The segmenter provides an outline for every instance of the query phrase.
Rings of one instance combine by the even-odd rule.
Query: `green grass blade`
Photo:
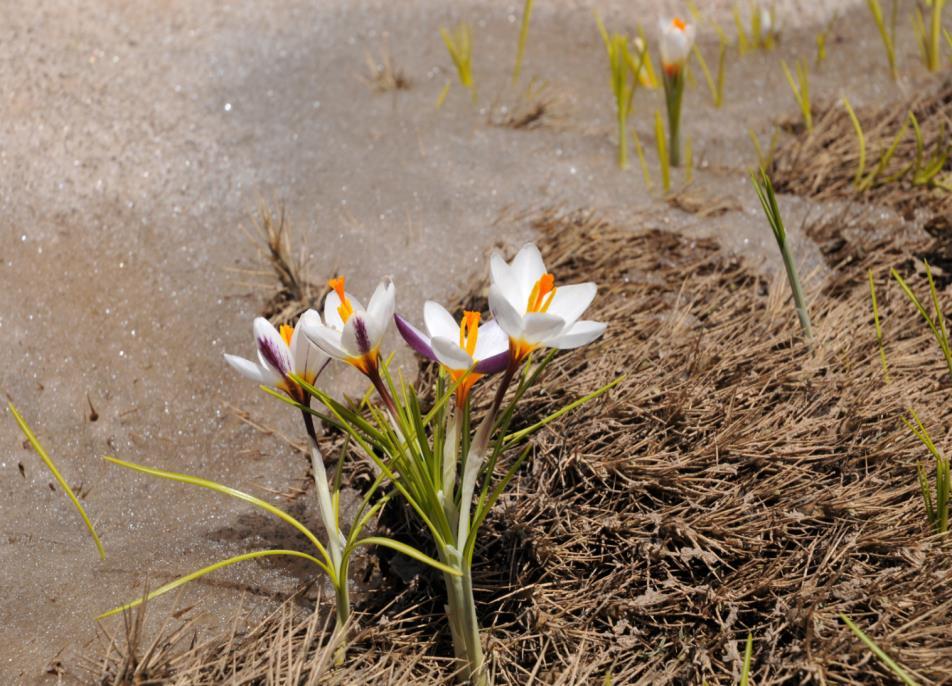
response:
[[[745,651],[740,681],[740,686],[748,686],[750,677],[752,657],[753,638],[751,633],[749,631],[746,641]]]
[[[884,379],[887,384],[891,381],[888,367],[888,363],[884,345],[884,340],[880,320],[878,304],[875,287],[873,271],[871,268],[868,272],[868,277],[874,321],[876,337],[879,348],[879,353],[884,375]]]
[[[662,188],[664,193],[670,192],[670,162],[667,147],[663,120],[660,111],[656,110],[655,117],[655,135],[662,180]]]
[[[844,96],[843,103],[847,110],[857,136],[859,149],[859,158],[857,171],[854,180],[854,184],[858,187],[860,186],[865,169],[866,159],[866,141],[862,127],[854,110],[848,98]]]
[[[516,443],[528,437],[548,424],[581,406],[595,399],[613,388],[625,379],[625,375],[621,375],[612,381],[593,392],[566,405],[558,410],[551,413],[541,420],[530,426],[515,432],[511,433],[504,438],[504,442],[508,445]]]
[[[632,139],[642,172],[645,185],[648,191],[652,191],[654,187],[651,179],[650,172],[646,158],[644,149],[642,144],[640,138],[634,128],[631,129]]]
[[[839,613],[839,617],[844,621],[850,629],[883,664],[892,671],[895,676],[908,686],[919,686],[917,682],[891,658],[868,636],[854,623],[843,613]]]
[[[132,608],[177,588],[183,585],[217,570],[248,560],[265,557],[283,555],[307,559],[322,567],[325,567],[319,560],[310,555],[292,550],[273,549],[273,550],[257,551],[236,556],[220,561],[179,578],[158,588],[135,600],[112,609],[100,615],[95,619],[100,620]]]
[[[8,402],[8,407],[20,429],[43,462],[66,493],[81,516],[97,548],[101,559],[105,559],[105,549],[86,512],[79,500],[41,444],[27,423],[12,402]]]
[[[358,541],[356,545],[378,545],[390,548],[422,563],[432,567],[440,571],[456,576],[462,576],[461,571],[445,564],[433,558],[406,544],[387,537],[371,536]]]
[[[532,8],[533,0],[525,0],[518,42],[516,58],[512,80],[514,84],[518,83],[521,75],[522,63],[526,47]]]
[[[137,464],[106,455],[103,459],[117,465],[137,472],[199,487],[226,495],[249,503],[275,516],[289,524],[300,532],[315,546],[327,563],[316,561],[336,584],[335,576],[331,568],[330,558],[325,548],[311,531],[299,521],[284,511],[256,497],[233,488],[205,479],[181,473],[173,472]]]

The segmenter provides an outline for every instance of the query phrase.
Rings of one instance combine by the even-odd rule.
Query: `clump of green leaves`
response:
[[[634,94],[639,85],[651,85],[651,70],[646,43],[639,37],[630,43],[628,36],[618,33],[609,33],[599,15],[595,13],[596,23],[608,55],[612,90],[615,101],[618,136],[618,164],[620,168],[628,168],[627,122],[632,108]]]
[[[105,552],[102,542],[85,510],[73,490],[68,484],[55,464],[41,444],[32,430],[12,402],[8,402],[8,407],[18,426],[34,450],[41,459],[65,492],[80,515],[86,527],[96,546],[101,559],[105,559]]]
[[[898,73],[896,60],[895,41],[896,20],[898,4],[897,0],[893,0],[891,20],[888,26],[879,0],[867,0],[867,5],[880,34],[893,80],[898,80]]]
[[[797,103],[799,107],[808,133],[812,132],[813,128],[812,112],[810,96],[809,81],[809,73],[806,65],[802,60],[798,60],[795,66],[797,75],[795,79],[789,67],[785,61],[780,62],[788,83]]]
[[[945,322],[938,296],[938,291],[928,262],[924,262],[925,269],[929,287],[932,313],[922,302],[895,268],[891,269],[891,274],[899,285],[903,292],[920,314],[932,332],[945,359],[950,375],[952,375],[952,342],[950,342],[949,332]]]
[[[478,100],[472,69],[472,34],[469,25],[465,22],[460,22],[452,32],[444,27],[440,27],[440,34],[456,69],[460,84],[468,90],[474,103]],[[445,96],[446,88],[438,105]]]
[[[775,192],[769,177],[762,168],[759,173],[753,173],[751,176],[754,187],[776,240],[782,256],[804,338],[808,341],[812,341],[813,336],[811,323],[802,288],[796,267],[789,244],[787,235],[775,196]]]
[[[903,421],[926,448],[933,457],[935,465],[935,496],[934,501],[930,490],[926,469],[921,463],[917,467],[918,478],[926,512],[930,526],[935,533],[942,534],[947,533],[949,529],[950,493],[952,486],[950,478],[950,462],[936,446],[924,425],[914,411],[910,410],[912,422],[903,417]]]

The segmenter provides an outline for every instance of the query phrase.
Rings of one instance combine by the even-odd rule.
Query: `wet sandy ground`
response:
[[[354,293],[367,293],[382,274],[397,280],[399,309],[415,318],[425,298],[450,299],[483,265],[494,242],[516,245],[531,235],[524,222],[495,221],[505,211],[552,205],[591,207],[622,221],[720,237],[727,245],[772,270],[777,260],[745,175],[754,158],[747,127],[767,137],[775,118],[796,112],[778,60],[812,56],[818,19],[793,1],[781,49],[729,62],[726,107],[713,111],[703,81],[686,95],[685,132],[695,142],[695,191],[739,209],[708,220],[672,209],[646,192],[637,163],[623,173],[614,166],[614,122],[604,52],[589,13],[593,3],[537,1],[524,72],[546,77],[569,105],[558,128],[521,131],[487,126],[488,106],[509,81],[520,2],[436,3],[426,2],[110,3],[37,2],[0,9],[0,346],[4,351],[0,389],[15,401],[84,499],[108,550],[101,563],[70,506],[7,418],[0,423],[0,670],[3,683],[56,682],[45,670],[58,660],[69,663],[95,636],[93,617],[142,591],[225,556],[267,546],[297,544],[293,535],[220,496],[123,472],[98,460],[104,454],[207,476],[266,497],[303,484],[307,464],[285,442],[256,433],[230,413],[229,403],[296,437],[295,416],[227,371],[222,352],[251,353],[250,323],[264,299],[235,268],[248,266],[254,251],[239,229],[261,198],[284,202],[310,251],[315,275],[346,271]],[[811,83],[817,100],[848,92],[855,105],[895,98],[924,78],[909,31],[901,29],[900,61],[909,77],[898,85],[889,82],[876,32],[864,9],[838,22],[827,60]],[[180,602],[199,606],[205,626],[217,626],[231,618],[247,588],[246,604],[263,611],[312,573],[301,565],[277,562],[234,567],[187,588]],[[455,86],[440,112],[433,105],[451,71],[437,28],[461,19],[473,23],[479,107]],[[366,50],[385,45],[414,82],[412,90],[375,95],[360,80]],[[638,18],[653,31],[656,3],[599,2],[609,26],[630,28]],[[807,213],[825,211],[795,199],[783,199],[796,250],[807,265],[818,265],[816,250],[796,230]],[[648,144],[661,95],[638,92],[634,126]],[[355,388],[356,378],[336,370],[327,382]],[[710,32],[701,44],[712,62],[715,52]],[[91,423],[87,395],[99,415]],[[173,603],[156,603],[156,616]]]

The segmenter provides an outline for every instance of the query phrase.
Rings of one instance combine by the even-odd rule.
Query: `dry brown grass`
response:
[[[366,70],[365,74],[360,76],[360,80],[372,90],[379,93],[407,90],[412,87],[412,81],[402,69],[396,65],[388,48],[382,47],[376,59],[369,50],[365,52],[365,58]]]
[[[915,408],[945,450],[952,419],[949,376],[929,334],[898,290],[881,284],[879,296],[892,382],[883,382],[866,287],[842,282],[811,294],[816,341],[811,351],[802,344],[785,282],[768,280],[709,240],[690,239],[656,229],[625,230],[585,213],[546,213],[535,220],[549,267],[567,282],[593,279],[601,285],[592,316],[611,323],[603,341],[559,359],[519,412],[523,423],[624,373],[628,377],[614,392],[540,433],[533,455],[484,525],[476,557],[476,593],[496,684],[600,684],[608,672],[617,684],[736,684],[746,633],[754,634],[754,684],[896,684],[836,617],[844,611],[923,684],[952,684],[952,539],[930,536],[914,473],[925,451],[899,419],[907,407]],[[448,684],[449,640],[441,613],[441,581],[429,572],[377,551],[380,573],[365,581],[370,590],[358,604],[357,633],[344,668],[327,670],[317,614],[288,604],[255,630],[187,650],[163,683],[335,683]],[[397,534],[424,541],[413,522],[392,511],[384,520]]]
[[[566,97],[551,84],[540,80],[532,80],[524,88],[514,92],[507,92],[499,96],[489,109],[488,123],[493,126],[523,130],[531,130],[545,127],[558,128],[565,126],[569,117],[569,103]]]
[[[952,192],[939,188],[929,189],[912,184],[912,174],[908,173],[894,181],[887,181],[914,163],[917,155],[916,142],[910,125],[890,161],[871,188],[860,192],[854,183],[859,161],[859,147],[853,125],[846,110],[839,101],[814,113],[815,126],[811,135],[798,129],[797,136],[789,139],[780,146],[774,155],[769,171],[777,191],[821,199],[849,198],[892,208],[909,220],[918,216],[926,222],[927,230],[952,244]],[[870,172],[889,148],[910,112],[914,113],[922,130],[926,160],[931,154],[952,149],[952,79],[946,79],[939,88],[924,93],[918,92],[910,99],[857,111],[867,143],[866,173]],[[952,159],[947,159],[944,168],[946,184],[952,171]]]

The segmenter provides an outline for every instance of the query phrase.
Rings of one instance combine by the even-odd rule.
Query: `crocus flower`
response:
[[[657,83],[654,77],[649,54],[643,40],[639,37],[635,37],[633,41],[632,62],[635,65],[632,71],[636,70],[636,77],[641,85],[648,88],[657,88]]]
[[[456,394],[458,405],[463,405],[472,387],[482,376],[504,370],[510,362],[509,338],[496,322],[491,320],[480,325],[480,312],[465,311],[459,324],[443,306],[428,300],[424,306],[425,334],[399,315],[395,315],[396,326],[408,345],[422,356],[440,363],[458,384]]]
[[[670,76],[679,75],[688,58],[694,42],[696,29],[694,25],[687,23],[678,17],[668,20],[662,20],[660,24],[660,47],[662,67],[665,73]]]
[[[345,291],[345,277],[339,277],[327,282],[332,290],[325,299],[323,323],[320,319],[308,321],[303,332],[308,339],[331,357],[349,363],[368,376],[374,377],[378,369],[379,345],[394,315],[395,288],[392,283],[380,283],[366,308],[355,298]]]
[[[296,326],[282,325],[279,331],[264,317],[257,317],[254,321],[253,328],[258,354],[258,361],[254,362],[234,355],[225,354],[226,362],[242,375],[260,384],[280,389],[299,402],[306,403],[307,396],[303,389],[289,376],[293,373],[312,384],[328,361],[327,355],[312,346],[303,333],[303,329],[320,324],[320,316],[316,311],[308,309],[299,319]]]
[[[592,282],[556,287],[553,275],[546,271],[540,252],[534,244],[526,244],[509,264],[498,252],[491,256],[491,272],[492,282],[489,293],[489,307],[499,325],[509,337],[512,358],[517,364],[537,348],[546,347],[569,349],[582,346],[598,338],[607,326],[603,323],[579,319],[596,295],[597,287]]]

